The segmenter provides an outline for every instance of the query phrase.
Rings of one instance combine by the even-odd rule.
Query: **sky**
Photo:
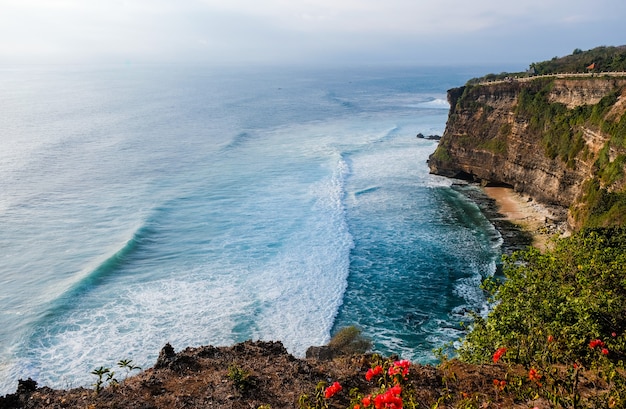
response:
[[[603,45],[626,45],[626,1],[622,0],[249,0],[0,0],[0,64],[91,63],[166,63],[251,64],[367,64],[458,65],[518,64],[524,69],[531,63],[569,54],[576,48],[584,50]]]

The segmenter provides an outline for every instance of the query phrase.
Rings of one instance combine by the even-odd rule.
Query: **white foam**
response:
[[[77,300],[69,315],[63,315],[42,334],[33,337],[25,357],[20,358],[19,365],[3,369],[7,379],[31,377],[51,387],[63,387],[68,381],[80,385],[88,385],[93,382],[88,373],[98,366],[114,366],[119,359],[132,359],[143,368],[151,366],[164,342],[170,342],[176,349],[200,344],[227,345],[247,339],[281,340],[292,354],[303,355],[307,347],[327,341],[346,286],[350,252],[353,242],[346,223],[343,201],[345,179],[350,172],[345,161],[337,153],[329,164],[333,171],[310,187],[308,194],[310,207],[277,252],[266,261],[252,259],[243,254],[237,259],[226,260],[230,251],[241,251],[240,246],[253,243],[242,242],[226,252],[225,259],[207,260],[207,264],[190,271],[183,269],[158,274],[171,277],[152,281],[130,283],[124,287],[95,288],[88,297]],[[11,385],[3,385],[3,389],[12,390]]]
[[[62,331],[48,329],[47,333],[40,334],[25,358],[20,358],[19,367],[14,366],[8,370],[10,379],[32,377],[41,383],[55,387],[63,387],[59,374],[74,380],[81,385],[87,385],[93,381],[88,375],[90,371],[101,365],[113,367],[119,359],[132,359],[142,367],[152,366],[158,352],[165,342],[171,342],[177,349],[210,341],[216,345],[232,344],[233,338],[228,336],[238,314],[250,307],[252,301],[224,276],[215,281],[200,279],[182,281],[176,278],[149,283],[134,285],[120,291],[119,297],[95,309],[83,302],[69,315],[54,326]]]
[[[436,98],[430,101],[417,104],[418,107],[422,108],[439,109],[443,109],[447,110],[451,109],[449,103],[444,99]]]
[[[350,171],[344,159],[337,152],[335,156],[332,175],[311,186],[310,193],[314,200],[311,218],[290,244],[287,251],[279,258],[270,270],[269,275],[278,275],[285,290],[277,301],[271,304],[271,313],[266,315],[259,325],[266,333],[279,335],[288,349],[297,355],[303,355],[308,346],[325,343],[329,338],[334,319],[346,288],[349,265],[350,250],[354,244],[348,229],[343,202],[345,179]],[[264,279],[268,285],[275,280]],[[275,320],[280,316],[282,320]]]

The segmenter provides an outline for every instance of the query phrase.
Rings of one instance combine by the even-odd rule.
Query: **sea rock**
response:
[[[427,136],[421,133],[419,133],[415,136],[420,139],[435,140],[440,140],[442,136],[438,135],[427,135]]]
[[[175,358],[176,354],[174,349],[169,342],[161,349],[158,358],[155,364],[156,369],[168,367]]]
[[[310,346],[306,351],[305,355],[307,359],[328,360],[332,360],[335,354],[332,349],[328,346]]]

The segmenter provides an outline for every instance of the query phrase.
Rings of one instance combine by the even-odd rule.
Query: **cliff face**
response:
[[[599,156],[608,155],[608,162],[614,161],[623,152],[623,148],[614,143],[617,137],[626,138],[619,125],[626,122],[622,120],[626,111],[626,78],[591,77],[583,79],[567,79],[549,78],[469,86],[448,90],[448,100],[451,107],[445,131],[438,147],[429,160],[430,172],[450,177],[475,180],[487,184],[506,184],[544,203],[570,207],[582,198],[584,182],[597,177]],[[604,182],[608,190],[620,184],[615,179]]]

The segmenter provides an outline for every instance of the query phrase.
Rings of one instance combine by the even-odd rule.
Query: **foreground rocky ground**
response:
[[[351,408],[349,391],[356,388],[363,396],[378,389],[376,383],[366,381],[364,375],[370,366],[373,355],[357,355],[349,357],[339,357],[332,360],[298,359],[289,354],[280,342],[253,342],[249,341],[230,347],[206,347],[192,348],[176,353],[168,345],[162,351],[154,367],[122,381],[116,385],[105,386],[97,393],[92,389],[80,388],[68,390],[54,390],[47,387],[39,387],[32,381],[21,381],[16,393],[0,397],[0,408],[127,408],[131,409],[182,408],[298,408],[301,395],[314,395],[316,387],[321,380],[330,385],[337,380],[343,387],[342,391],[327,401],[331,408]],[[505,379],[512,370],[502,365],[469,365],[452,360],[438,367],[411,365],[410,376],[403,388],[411,394],[415,407],[423,408],[442,407],[511,408],[550,407],[545,401],[514,401],[512,396],[494,386],[494,379]],[[406,401],[404,407],[411,407]]]

